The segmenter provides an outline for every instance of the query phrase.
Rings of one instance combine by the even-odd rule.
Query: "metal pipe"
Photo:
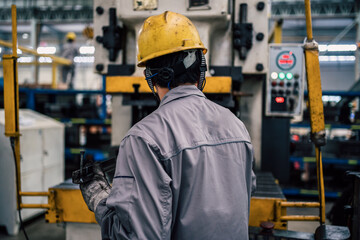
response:
[[[57,71],[57,64],[54,62],[52,65],[52,88],[55,89],[57,88],[56,71]]]
[[[280,43],[278,44],[282,43],[282,24],[283,22],[281,18],[280,20],[275,23],[274,32],[274,43]]]
[[[321,148],[316,146],[315,149],[317,163],[318,173],[318,185],[319,185],[318,189],[319,193],[320,211],[320,221],[323,225],[325,222],[325,200],[324,185],[323,172],[322,161],[322,157],[320,149]]]
[[[51,205],[49,204],[20,204],[20,207],[23,208],[45,208],[50,209],[51,207]]]
[[[50,193],[48,192],[20,192],[19,194],[22,196],[50,196]]]
[[[10,110],[14,111],[15,119],[15,133],[11,136],[11,140],[13,144],[13,148],[16,165],[16,174],[17,182],[16,186],[17,192],[17,209],[20,209],[22,203],[20,195],[21,187],[21,177],[20,154],[20,147],[19,124],[19,97],[18,80],[17,57],[17,22],[16,9],[16,5],[13,4],[11,7],[12,21],[12,44],[13,70],[14,97],[13,102],[14,100],[14,108]]]
[[[320,219],[320,217],[318,216],[309,216],[303,215],[305,216],[301,215],[287,215],[289,216],[284,216],[280,217],[280,220],[283,221],[319,221]]]
[[[53,62],[64,65],[70,65],[72,64],[71,60],[64,58],[55,56],[48,54],[38,54],[36,50],[28,48],[22,46],[18,46],[18,50],[19,48],[22,52],[31,54],[36,56],[43,57],[47,57],[51,58]],[[13,43],[8,42],[1,40],[0,41],[0,45],[3,46],[11,48],[13,48]]]
[[[16,57],[17,57],[17,25],[16,6],[14,5],[11,6],[12,22],[12,46],[13,56]]]
[[[310,0],[304,0],[305,2],[305,9],[306,23],[307,35],[307,39],[308,41],[312,41],[313,39],[312,26],[311,11],[311,7]]]
[[[316,152],[317,174],[317,181],[319,196],[320,211],[319,218],[320,224],[325,224],[325,201],[324,186],[321,151],[319,147],[325,145],[326,141],[325,136],[325,126],[323,108],[321,85],[320,68],[319,59],[318,44],[313,39],[311,16],[311,9],[310,0],[304,0],[305,4],[306,25],[307,31],[307,41],[304,46],[305,52],[307,83],[309,95],[310,116],[312,140],[315,145]]]
[[[280,202],[280,206],[283,207],[289,207],[306,208],[315,208],[320,207],[320,203],[318,202]]]

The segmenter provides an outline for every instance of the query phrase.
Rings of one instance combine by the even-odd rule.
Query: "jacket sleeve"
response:
[[[108,198],[101,201],[98,205],[95,211],[96,218],[101,227],[102,239],[170,239],[171,229],[171,220],[172,194],[170,186],[171,179],[164,170],[156,155],[156,147],[140,137],[134,136],[127,136],[121,143],[111,192]]]

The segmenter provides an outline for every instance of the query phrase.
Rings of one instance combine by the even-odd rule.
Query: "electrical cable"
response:
[[[23,232],[26,240],[29,240],[28,236],[25,229],[22,219],[21,214],[20,201],[20,197],[21,199],[19,192],[16,190],[18,208],[18,212],[20,224],[20,228]],[[16,160],[15,145],[15,141],[14,137],[10,137],[11,148],[12,148],[14,159],[15,164],[16,180],[16,185],[18,186],[19,183],[18,179],[18,171],[16,171]]]

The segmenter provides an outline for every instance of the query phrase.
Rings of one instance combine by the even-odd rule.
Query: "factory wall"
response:
[[[336,62],[332,63],[321,63],[320,68],[321,72],[322,86],[323,91],[347,91],[354,84],[355,80],[355,67],[354,63],[347,63]]]

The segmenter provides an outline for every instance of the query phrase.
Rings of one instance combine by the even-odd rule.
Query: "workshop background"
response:
[[[140,68],[136,67],[136,38],[142,23],[146,17],[168,10],[177,11],[193,20],[208,51],[207,87],[203,90],[208,98],[230,109],[244,122],[251,136],[255,151],[255,169],[259,177],[258,189],[253,198],[250,216],[251,236],[261,235],[263,229],[284,239],[313,239],[315,231],[322,221],[320,211],[315,147],[311,140],[311,123],[304,51],[307,33],[304,0],[184,0],[176,1],[154,0],[10,0],[1,0],[0,5],[0,90],[0,126],[0,239],[25,239],[17,210],[16,172],[13,149],[5,132],[5,116],[4,105],[6,85],[6,57],[12,54],[13,29],[12,4],[16,5],[17,23],[17,60],[19,92],[19,123],[21,136],[20,181],[24,207],[21,211],[22,222],[29,239],[100,239],[100,233],[94,217],[86,208],[76,184],[71,181],[73,171],[80,169],[80,152],[85,151],[85,157],[102,162],[115,156],[121,140],[131,126],[152,112],[157,106]],[[360,83],[360,2],[355,0],[311,0],[311,8],[313,37],[318,44],[326,138],[326,145],[321,148],[326,207],[326,225],[348,226],[353,239],[360,239],[359,229],[352,227],[359,225],[359,176],[355,173],[360,171],[360,113],[359,109]],[[66,51],[69,34],[75,39],[71,42],[78,51],[70,62],[62,55]],[[65,73],[64,67],[74,66],[73,80],[62,81]],[[312,203],[312,207],[303,208],[298,204],[286,206],[287,201]],[[306,217],[291,218],[286,215]]]

